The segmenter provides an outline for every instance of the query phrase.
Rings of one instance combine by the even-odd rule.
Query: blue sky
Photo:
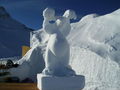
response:
[[[78,20],[79,19],[83,16],[88,14],[95,13],[102,15],[109,13],[119,8],[120,8],[120,0],[0,0],[0,5],[4,6],[11,15],[12,17],[21,22],[27,26],[31,28],[36,29],[36,30],[41,28],[42,26],[43,17],[42,16],[42,12],[46,7],[50,7],[55,9],[57,14],[63,14],[66,9],[71,9],[75,10],[78,16]]]

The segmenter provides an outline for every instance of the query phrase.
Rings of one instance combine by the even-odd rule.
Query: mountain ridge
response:
[[[27,27],[23,24],[22,24],[16,20],[11,17],[8,13],[4,7],[0,6],[0,44],[1,42],[0,48],[1,52],[0,50],[0,58],[5,58],[6,56],[6,58],[10,57],[21,56],[22,54],[22,46],[30,46],[30,32],[34,30]]]

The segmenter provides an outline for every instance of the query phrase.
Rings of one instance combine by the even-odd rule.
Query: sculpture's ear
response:
[[[75,11],[71,10],[66,10],[64,14],[63,13],[63,17],[65,17],[71,19],[76,19],[77,17]]]
[[[47,8],[43,11],[43,15],[44,19],[47,19],[51,21],[52,20],[55,18],[55,10],[51,8]]]

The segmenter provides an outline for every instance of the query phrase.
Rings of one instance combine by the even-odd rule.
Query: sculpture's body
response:
[[[75,75],[75,72],[70,68],[69,63],[70,48],[68,43],[66,39],[67,34],[68,35],[71,28],[70,25],[70,19],[72,18],[66,17],[63,15],[64,17],[59,18],[61,19],[56,19],[55,16],[55,11],[52,9],[47,8],[47,9],[44,10],[43,15],[44,17],[43,28],[50,36],[47,47],[45,57],[45,66],[46,66],[44,70],[43,71],[44,74],[46,75],[63,76],[68,76]]]

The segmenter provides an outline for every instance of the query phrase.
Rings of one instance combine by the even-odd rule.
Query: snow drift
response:
[[[85,48],[87,48],[92,51],[96,53],[102,57],[107,58],[109,57],[110,58],[119,64],[120,64],[119,56],[120,52],[120,46],[119,48],[120,42],[120,9],[110,14],[105,15],[103,16],[99,16],[95,17],[95,15],[89,15],[82,18],[80,22],[73,24],[72,25],[72,29],[73,29],[70,34],[68,38],[70,42],[71,45],[74,46],[79,46]]]
[[[70,57],[71,61],[71,65],[78,75],[79,74],[84,75],[86,78],[86,85],[84,89],[85,90],[119,90],[120,88],[120,59],[119,61],[120,53],[120,8],[119,10],[103,16],[99,16],[94,14],[88,15],[82,18],[79,22],[71,24],[72,28],[72,29],[68,37],[67,38],[70,44],[71,50],[71,55]],[[29,73],[31,73],[36,70],[35,67],[39,67],[44,64],[43,63],[41,60],[44,58],[38,58],[44,56],[45,47],[47,42],[47,39],[49,39],[49,36],[42,30],[38,30],[40,31],[35,31],[32,38],[31,37],[32,49],[23,57],[24,58],[18,61],[21,62],[28,62],[30,65],[30,62],[39,62],[39,64],[33,64],[30,69]],[[43,70],[40,68],[36,68],[38,69],[41,71]],[[37,47],[40,47],[38,50]],[[41,52],[42,50],[42,54]]]
[[[86,85],[85,90],[119,90],[120,88],[120,59],[119,61],[120,55],[120,13],[120,9],[112,13],[103,16],[99,16],[92,14],[93,15],[88,15],[82,18],[79,22],[72,24],[72,30],[69,36],[68,35],[68,39],[71,45],[71,64],[73,68],[79,74],[85,75],[86,79]]]

